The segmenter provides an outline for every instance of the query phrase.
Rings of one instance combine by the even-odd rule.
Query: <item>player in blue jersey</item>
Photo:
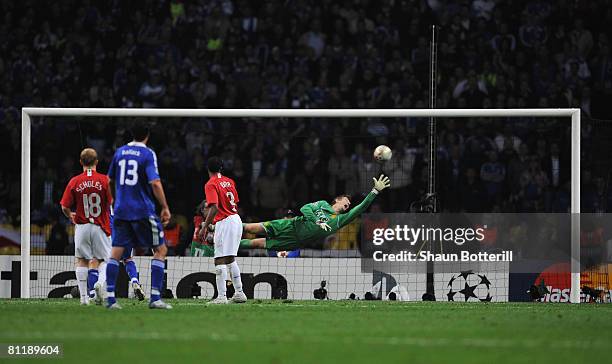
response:
[[[113,231],[111,258],[107,265],[107,307],[111,309],[120,309],[115,297],[115,287],[119,266],[119,261],[122,257],[125,248],[130,249],[137,247],[152,248],[154,253],[151,265],[151,293],[149,307],[156,309],[172,309],[170,305],[162,301],[160,296],[164,273],[164,260],[168,251],[165,245],[162,224],[166,225],[171,216],[158,171],[156,153],[145,145],[149,138],[149,128],[143,124],[137,123],[132,126],[133,141],[117,149],[109,168],[108,176],[115,184]],[[154,197],[161,206],[160,219],[156,215]]]

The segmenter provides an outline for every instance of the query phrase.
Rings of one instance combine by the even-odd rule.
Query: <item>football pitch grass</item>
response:
[[[175,306],[172,311],[150,310],[144,302],[120,300],[124,310],[110,311],[98,306],[80,306],[76,299],[18,300],[2,299],[0,303],[0,343],[62,343],[64,352],[62,362],[91,363],[260,363],[517,363],[611,362],[612,354],[612,304],[569,304],[421,302],[407,303],[372,301],[287,301],[253,300],[241,305],[206,306],[201,300],[169,300]],[[7,363],[22,361],[11,359],[0,359]],[[52,359],[35,359],[40,362]]]

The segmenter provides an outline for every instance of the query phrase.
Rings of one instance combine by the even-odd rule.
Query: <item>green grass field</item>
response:
[[[251,301],[245,305],[206,306],[200,301],[174,300],[175,309],[171,311],[154,311],[135,301],[121,300],[124,311],[111,311],[95,306],[79,306],[76,300],[0,300],[0,343],[46,342],[64,344],[64,362],[85,363],[140,363],[181,363],[185,362],[210,363],[322,363],[563,363],[610,362],[612,357],[612,305],[499,303],[412,303],[357,301]]]

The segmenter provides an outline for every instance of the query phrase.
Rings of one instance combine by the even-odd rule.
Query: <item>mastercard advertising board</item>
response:
[[[569,302],[570,298],[571,282],[570,263],[557,263],[548,267],[539,274],[533,283],[537,286],[541,285],[542,279],[549,292],[543,298],[542,302]],[[610,302],[610,292],[612,289],[612,264],[607,264],[592,268],[581,272],[581,287],[588,287],[602,292],[601,297],[604,302]],[[585,294],[581,291],[581,301],[585,301]]]

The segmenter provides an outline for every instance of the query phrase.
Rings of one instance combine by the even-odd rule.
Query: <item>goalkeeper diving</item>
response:
[[[269,250],[282,251],[291,250],[301,247],[308,247],[313,246],[326,237],[334,233],[351,222],[368,208],[379,193],[391,185],[388,176],[380,175],[379,179],[373,178],[374,184],[372,191],[365,197],[363,201],[349,211],[351,202],[349,195],[341,195],[336,197],[331,204],[326,201],[318,201],[304,205],[300,210],[304,215],[289,219],[282,219],[256,223],[243,223],[243,232],[252,234],[265,236],[266,238],[242,239],[239,247],[248,249],[257,248],[264,248]]]

